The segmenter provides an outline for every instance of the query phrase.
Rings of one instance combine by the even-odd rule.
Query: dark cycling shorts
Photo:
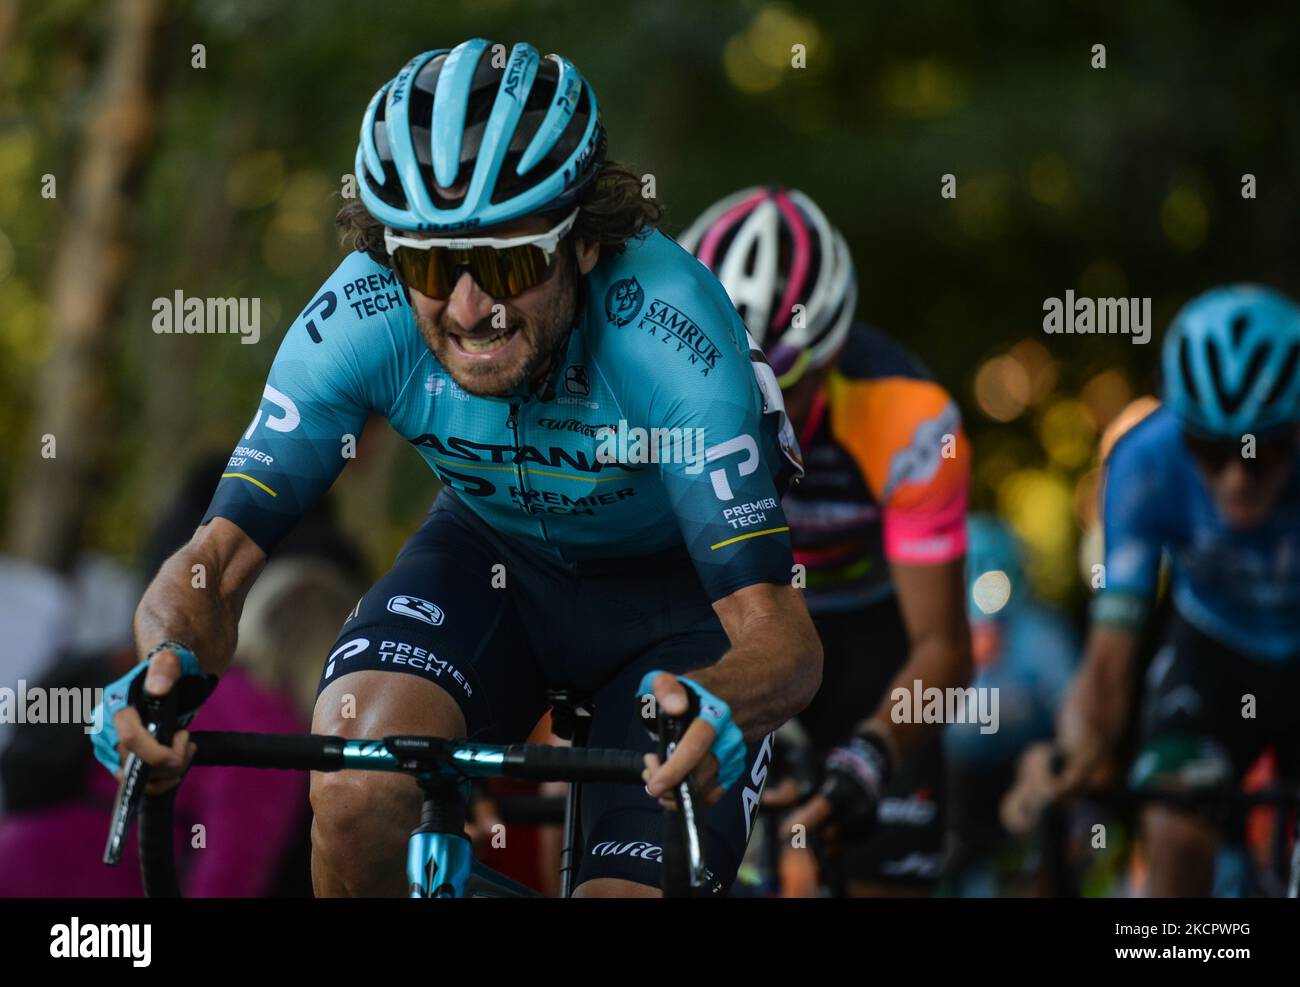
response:
[[[1131,785],[1156,784],[1175,775],[1194,788],[1238,783],[1267,744],[1276,745],[1282,767],[1290,768],[1300,741],[1300,654],[1283,661],[1261,659],[1235,651],[1198,630],[1174,610],[1164,643],[1148,667],[1142,704],[1138,749],[1130,774]],[[1246,703],[1253,696],[1253,711]]]
[[[798,717],[815,747],[818,765],[830,749],[846,740],[874,711],[909,654],[909,642],[896,601],[892,597],[867,609],[813,618],[824,647],[823,682],[815,699]],[[846,879],[920,889],[934,886],[942,872],[944,843],[945,778],[941,736],[937,734],[905,761],[885,792],[878,811],[879,827],[870,839],[847,848],[841,861]]]
[[[652,751],[656,746],[640,722],[635,690],[645,672],[656,669],[683,673],[715,663],[729,642],[685,551],[632,560],[567,565],[501,539],[451,493],[443,491],[420,530],[404,545],[391,570],[370,589],[347,619],[325,666],[317,694],[342,675],[364,669],[418,675],[442,687],[460,705],[470,738],[497,744],[525,740],[546,709],[545,690],[564,687],[591,697],[594,708],[587,746]],[[663,809],[637,785],[585,785],[582,800],[585,844],[577,881],[615,877],[659,887]],[[750,745],[743,776],[706,815],[705,860],[722,888],[730,885],[743,855],[771,750],[770,742]]]

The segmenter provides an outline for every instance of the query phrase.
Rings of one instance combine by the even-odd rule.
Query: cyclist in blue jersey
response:
[[[1057,788],[1063,792],[1079,789],[1115,753],[1135,705],[1138,635],[1157,592],[1162,558],[1168,560],[1173,613],[1164,644],[1147,669],[1136,758],[1130,770],[1129,784],[1213,790],[1234,787],[1266,743],[1276,743],[1282,756],[1292,756],[1300,735],[1300,480],[1296,467],[1300,401],[1300,310],[1291,299],[1266,287],[1235,285],[1212,290],[1190,301],[1175,317],[1162,349],[1163,404],[1114,443],[1106,465],[1103,501],[1105,547],[1104,586],[1095,597],[1084,661],[1058,722],[1058,743],[1066,761]],[[1210,894],[1218,832],[1208,816],[1153,802],[1141,817],[1153,896]]]
[[[129,699],[221,673],[230,659],[240,602],[273,546],[335,481],[369,415],[382,415],[424,458],[443,486],[425,523],[346,620],[323,669],[313,730],[356,738],[401,733],[521,741],[544,712],[546,688],[567,687],[594,696],[591,745],[652,750],[634,697],[652,692],[671,714],[685,712],[691,691],[702,712],[665,765],[648,757],[647,789],[593,785],[585,791],[579,895],[658,895],[662,797],[684,777],[693,776],[708,803],[705,854],[720,892],[739,864],[770,756],[769,732],[808,703],[820,683],[821,648],[792,576],[791,547],[779,497],[801,466],[776,382],[716,279],[655,227],[659,212],[631,172],[605,160],[605,137],[592,88],[568,60],[519,43],[509,51],[479,39],[416,56],[374,96],[365,112],[355,166],[361,199],[338,217],[355,247],[289,327],[270,371],[259,409],[240,439],[200,529],[158,573],[136,612],[136,634],[148,671],[110,688],[102,760],[115,768],[120,751],[136,751],[155,767],[160,784],[176,778],[187,753],[183,734],[166,750],[145,734]],[[421,793],[410,779],[346,772],[313,776],[313,877],[320,895],[401,895],[405,838],[417,822]]]

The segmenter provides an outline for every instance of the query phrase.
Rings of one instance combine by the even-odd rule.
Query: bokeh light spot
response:
[[[1008,574],[1001,570],[991,570],[983,573],[974,580],[971,590],[972,598],[977,608],[984,614],[992,615],[1004,608],[1010,599],[1011,591],[1011,583]]]

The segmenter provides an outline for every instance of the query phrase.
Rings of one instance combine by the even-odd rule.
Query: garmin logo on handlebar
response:
[[[56,924],[51,927],[50,955],[54,958],[82,959],[87,958],[130,958],[134,967],[148,967],[151,962],[151,925],[147,923],[95,924],[82,925],[78,917],[73,915],[68,924]]]

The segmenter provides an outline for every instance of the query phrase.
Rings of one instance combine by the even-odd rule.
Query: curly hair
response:
[[[655,201],[643,195],[640,176],[618,162],[606,161],[577,201],[579,210],[572,232],[576,239],[598,243],[602,252],[622,254],[628,240],[658,226],[663,221],[664,209]],[[374,218],[359,200],[343,206],[335,216],[335,224],[345,245],[353,250],[363,251],[384,267],[391,266],[384,245],[384,225]]]

